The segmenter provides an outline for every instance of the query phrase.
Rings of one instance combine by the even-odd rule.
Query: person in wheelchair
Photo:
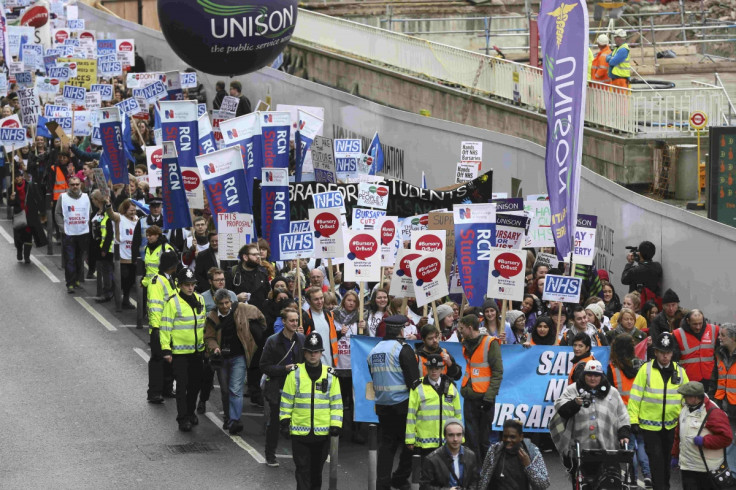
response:
[[[581,486],[576,477],[578,466],[577,443],[581,450],[618,450],[621,445],[629,444],[630,426],[627,409],[619,393],[610,383],[604,374],[601,363],[596,360],[591,360],[586,363],[583,374],[575,383],[569,385],[555,403],[555,413],[550,422],[550,434],[565,466],[573,478],[573,490],[579,490]],[[583,463],[579,468],[587,487],[592,488],[591,482],[596,481],[601,473],[606,470],[606,466],[599,463]]]

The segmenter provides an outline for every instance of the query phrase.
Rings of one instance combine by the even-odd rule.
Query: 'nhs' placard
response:
[[[579,303],[582,286],[582,279],[575,277],[551,275],[547,274],[545,278],[543,296],[543,301],[557,301],[565,303]]]
[[[314,234],[310,231],[306,232],[279,234],[280,260],[292,260],[300,258],[309,257],[314,254]]]

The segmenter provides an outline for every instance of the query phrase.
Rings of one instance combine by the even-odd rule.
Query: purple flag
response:
[[[588,14],[585,0],[550,0],[541,3],[538,21],[543,57],[543,90],[548,122],[545,165],[547,186],[552,217],[551,224],[558,257],[563,260],[573,248],[579,195],[588,58]]]

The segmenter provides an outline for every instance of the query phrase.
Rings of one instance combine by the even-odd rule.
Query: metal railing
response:
[[[301,9],[293,38],[297,40],[347,54],[359,59],[450,86],[459,87],[475,94],[500,99],[521,105],[538,112],[544,112],[542,69],[453,47]],[[586,111],[586,124],[623,133],[652,132],[662,133],[689,132],[688,117],[693,110],[706,110],[710,123],[717,124],[728,107],[721,88],[696,88],[661,90],[631,90],[591,82],[588,89]]]

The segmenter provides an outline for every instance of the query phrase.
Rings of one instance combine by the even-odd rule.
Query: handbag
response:
[[[699,447],[700,454],[705,466],[708,477],[711,483],[712,487],[721,490],[732,490],[736,489],[736,479],[730,469],[729,469],[726,457],[726,448],[723,449],[723,463],[718,468],[711,470],[708,466],[702,447]],[[699,436],[711,412],[708,412],[705,417],[698,432]]]
[[[28,227],[27,219],[25,211],[22,210],[18,213],[13,213],[13,228],[17,230],[18,229],[22,229]]]
[[[13,214],[13,229],[17,230],[18,229],[22,229],[28,226],[27,218],[25,210],[21,209],[19,212]],[[26,192],[25,200],[27,204],[28,194]]]

